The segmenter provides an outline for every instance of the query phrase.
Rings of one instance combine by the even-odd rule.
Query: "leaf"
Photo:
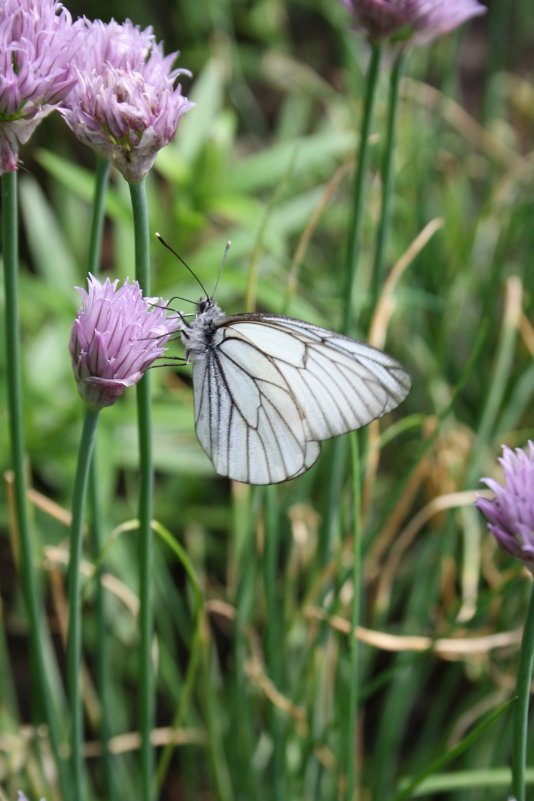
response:
[[[94,185],[94,173],[75,164],[73,162],[44,149],[39,149],[36,154],[36,160],[42,166],[64,186],[78,196],[92,204],[93,199]],[[113,189],[108,189],[106,196],[106,211],[113,219],[120,220],[130,219],[130,207]]]
[[[32,254],[32,258],[39,272],[43,276],[55,287],[73,286],[78,281],[78,272],[76,268],[76,259],[58,224],[55,216],[44,193],[35,179],[27,175],[20,180],[21,212],[24,219],[28,242]]]

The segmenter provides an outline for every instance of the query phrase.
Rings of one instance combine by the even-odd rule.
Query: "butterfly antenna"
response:
[[[156,232],[155,235],[159,242],[177,258],[186,268],[197,282],[201,288],[205,296],[205,297],[209,297],[207,292],[204,286],[198,277],[182,257],[168,244],[158,232]]]
[[[230,249],[231,245],[231,241],[227,241],[224,252],[223,257],[219,266],[217,277],[213,291],[211,297],[212,300],[215,296],[221,276],[224,265],[226,261],[227,255]]]

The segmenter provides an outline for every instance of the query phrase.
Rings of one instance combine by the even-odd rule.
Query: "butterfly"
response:
[[[225,314],[213,299],[229,246],[228,242],[213,292],[209,295],[201,282],[181,256],[156,232],[159,242],[177,257],[200,285],[205,295],[196,305],[192,321],[177,311],[177,328],[186,352],[184,360],[192,366],[196,435],[218,474],[241,482],[262,485],[279,483],[299,476],[311,467],[320,455],[322,441],[360,428],[398,407],[411,389],[411,376],[400,363],[385,353],[369,345],[309,323],[281,315],[258,313]]]
[[[196,314],[190,322],[181,315],[180,334],[192,371],[196,435],[219,475],[250,484],[274,484],[294,478],[309,469],[319,457],[322,441],[359,428],[384,415],[399,405],[410,391],[411,380],[407,371],[392,357],[366,344],[315,325],[287,317],[265,313],[224,314],[212,297],[207,296],[196,303]]]

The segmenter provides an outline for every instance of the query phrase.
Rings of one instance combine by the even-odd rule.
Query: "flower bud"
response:
[[[168,317],[161,301],[161,307],[144,298],[137,282],[130,283],[128,279],[118,289],[118,279],[111,282],[108,277],[102,285],[93,275],[88,276],[88,291],[78,288],[83,304],[72,327],[69,347],[75,377],[80,395],[89,407],[95,410],[111,405],[121,396],[126,388],[135,384],[142,378],[144,372],[165,350],[164,345],[178,327],[179,320],[178,316]]]

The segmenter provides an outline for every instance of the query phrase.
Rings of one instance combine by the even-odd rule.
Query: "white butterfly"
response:
[[[194,319],[189,323],[181,316],[180,331],[188,362],[192,363],[196,432],[202,446],[220,475],[250,484],[273,484],[299,476],[314,464],[320,453],[320,442],[363,426],[396,408],[410,391],[411,379],[406,370],[390,356],[368,345],[308,323],[277,315],[255,313],[226,316],[212,298],[206,297],[198,303]]]

